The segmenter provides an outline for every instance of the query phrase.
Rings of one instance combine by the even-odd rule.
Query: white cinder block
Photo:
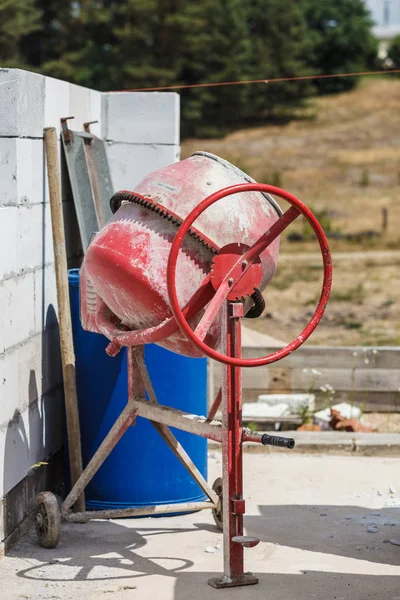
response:
[[[9,348],[26,340],[34,333],[34,274],[30,273],[15,279],[6,280],[0,283],[0,354]]]
[[[95,135],[101,138],[101,131],[102,109],[102,99],[103,93],[94,90],[90,90],[89,116],[87,120],[90,121],[98,121],[98,123],[93,123],[90,127],[90,131]]]
[[[16,240],[17,246],[17,272],[36,269],[43,266],[44,258],[44,220],[46,207],[42,204],[37,204],[32,206],[22,206],[18,208],[18,232]]]
[[[6,206],[0,207],[0,238],[3,250],[0,254],[0,280],[21,274],[22,272],[39,268],[54,261],[50,208],[50,204],[36,204],[34,205]]]
[[[70,117],[70,89],[71,85],[67,82],[55,79],[50,77],[45,77],[45,96],[44,119],[44,127],[56,127],[58,134],[61,130],[61,126],[60,119],[66,117]]]
[[[24,478],[33,465],[47,457],[62,444],[62,424],[63,420],[62,395],[59,390],[57,393],[47,395],[22,413],[16,410],[14,417],[7,425],[0,427],[0,464],[4,465],[3,475],[0,479],[0,498]]]
[[[158,145],[138,145],[132,144],[118,143],[108,145],[107,152],[113,184],[114,190],[127,189],[133,189],[145,176],[151,172],[173,163],[179,160],[180,152],[180,146]]]
[[[45,332],[41,335],[36,335],[23,344],[5,354],[0,357],[0,425],[7,423],[12,417],[17,408],[21,413],[33,402],[48,392],[61,384],[62,380],[58,325],[54,313],[51,313],[47,320]]]
[[[0,205],[14,205],[18,203],[17,174],[17,140],[15,139],[0,138]]]
[[[57,298],[57,294],[55,274],[55,269],[54,265],[49,265],[43,269],[34,273],[34,332],[39,333],[52,323],[56,322],[56,317],[58,309]]]
[[[69,122],[69,127],[76,131],[84,131],[83,123],[96,120],[100,122],[101,116],[101,92],[97,92],[94,90],[71,84],[70,87],[70,115],[75,118]],[[91,126],[91,131],[96,135],[100,133],[100,123]]]
[[[167,144],[178,145],[180,141],[180,98],[178,94],[173,92],[116,92],[104,94],[103,101],[106,105],[103,113],[106,117],[106,139],[112,141],[149,144]]]
[[[42,137],[43,133],[44,115],[45,78],[40,75],[17,69],[0,69],[0,136],[17,137]]]
[[[18,356],[17,352],[0,355],[0,426],[13,417],[13,413],[19,402],[18,391]]]
[[[19,203],[39,204],[45,201],[44,192],[44,152],[43,141],[40,139],[36,140],[16,139],[17,149],[17,176],[18,198]]]
[[[54,263],[53,236],[51,218],[51,208],[49,203],[46,203],[46,205],[42,206],[43,213],[42,214],[42,236],[43,242],[42,251],[43,259],[42,264],[46,265]]]
[[[44,187],[43,182],[44,178],[43,163],[43,144],[42,140],[37,140],[13,138],[0,138],[0,205],[7,206],[21,204],[36,204],[44,201]]]
[[[18,208],[14,206],[8,207],[0,207],[0,237],[2,250],[0,253],[0,282],[5,278],[3,277],[14,275],[18,270],[18,261],[17,257],[18,245],[17,241],[18,237],[17,231],[18,213]]]

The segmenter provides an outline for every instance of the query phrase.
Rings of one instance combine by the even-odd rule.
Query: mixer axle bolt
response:
[[[242,267],[242,269],[245,269],[246,268],[248,263],[247,260],[243,260],[241,265]]]
[[[234,281],[234,279],[233,278],[229,278],[228,281],[228,285],[231,286],[233,285]]]

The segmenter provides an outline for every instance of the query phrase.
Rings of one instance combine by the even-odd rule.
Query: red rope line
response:
[[[285,77],[269,79],[250,80],[240,81],[216,82],[180,85],[161,86],[155,87],[137,88],[121,90],[116,90],[121,92],[158,91],[178,89],[185,89],[207,87],[216,87],[238,85],[245,85],[263,83],[267,84],[272,83],[324,79],[339,78],[339,77],[364,76],[386,74],[400,73],[400,69],[393,69],[391,70],[372,71],[335,74],[315,75],[311,75],[292,77]]]

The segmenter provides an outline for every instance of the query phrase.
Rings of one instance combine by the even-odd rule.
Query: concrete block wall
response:
[[[114,188],[119,189],[131,189],[148,173],[179,160],[180,156],[180,132],[179,95],[175,93],[157,92],[150,93],[142,92],[134,93],[116,92],[104,94],[102,113],[102,137],[107,141],[108,147],[107,151]]]
[[[101,93],[36,74],[14,69],[0,69],[0,515],[0,555],[5,542],[34,506],[32,466],[46,459],[62,445],[63,402],[54,263],[49,201],[43,141],[43,128],[53,126],[60,132],[60,118],[72,115],[76,118],[69,122],[71,129],[82,130],[83,122],[97,120],[97,124],[91,126],[91,132],[107,139],[111,173],[115,190],[132,187],[147,173],[177,160],[179,156],[179,104],[177,94]],[[64,213],[69,256],[79,253],[80,246],[75,213],[68,185],[63,185]],[[17,507],[9,515],[11,504]],[[7,497],[12,499],[7,509]],[[64,172],[63,183],[67,182]]]

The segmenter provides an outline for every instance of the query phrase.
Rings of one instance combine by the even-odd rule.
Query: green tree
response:
[[[371,33],[372,21],[370,15],[363,0],[301,0],[300,4],[309,28],[309,36],[312,46],[307,62],[316,74],[333,74],[357,72],[376,66],[377,56],[377,41]],[[356,82],[356,78],[347,77],[322,80],[317,80],[316,85],[321,93],[337,92],[353,88]]]
[[[191,84],[233,81],[248,79],[250,74],[249,65],[251,50],[247,20],[246,3],[241,0],[206,0],[201,3],[191,0],[185,2],[185,9],[181,17],[182,35],[181,61],[178,72],[178,79]],[[247,98],[247,91],[244,86],[223,86],[186,90],[182,94],[183,135],[193,135],[208,136],[226,132],[243,121]]]
[[[27,49],[24,45],[26,40],[26,35],[36,30],[39,25],[39,14],[36,8],[33,0],[4,0],[0,0],[0,64],[4,67],[20,67],[29,62],[29,57],[24,57]]]
[[[248,5],[248,17],[251,45],[250,73],[252,79],[270,79],[302,76],[308,73],[307,65],[310,48],[305,20],[297,0],[286,0],[283,9],[281,0],[249,0]],[[312,89],[309,83],[301,82],[280,82],[269,85],[265,84],[253,85],[248,88],[247,118],[254,121],[284,117],[292,113],[294,107],[299,105],[305,97],[311,93]]]
[[[388,50],[388,58],[392,61],[393,65],[393,68],[397,69],[400,68],[400,35],[399,35],[395,37],[394,37],[392,41]]]

